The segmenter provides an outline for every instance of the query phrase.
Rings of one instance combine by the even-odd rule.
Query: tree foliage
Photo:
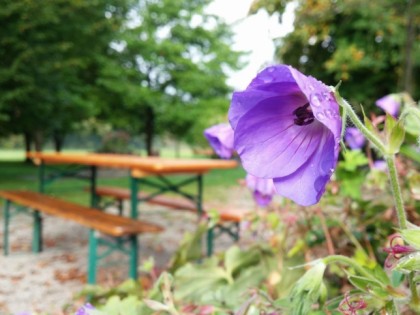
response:
[[[36,1],[30,0],[10,1],[3,2],[0,8],[0,19],[3,25],[0,31],[0,134],[22,133],[40,143],[42,136],[54,136],[59,144],[65,133],[72,129],[75,123],[94,116],[111,123],[116,127],[137,134],[146,134],[148,152],[152,152],[152,141],[155,134],[167,134],[192,140],[202,137],[202,130],[210,124],[222,119],[228,107],[227,96],[230,90],[226,83],[226,69],[238,67],[238,54],[230,51],[231,35],[228,27],[216,17],[205,13],[205,8],[211,0],[98,0],[90,1],[68,0],[45,0],[41,5]]]
[[[152,142],[154,134],[165,134],[188,139],[193,142],[202,137],[202,132],[205,127],[221,119],[228,107],[227,94],[231,91],[226,84],[226,69],[238,67],[238,54],[230,50],[231,34],[227,26],[215,16],[207,14],[204,9],[210,0],[164,0],[160,1],[142,0],[133,8],[131,21],[129,21],[119,43],[120,51],[119,65],[110,65],[100,81],[109,93],[107,97],[113,99],[116,105],[110,112],[111,106],[104,109],[103,116],[111,118],[115,125],[128,129],[132,132],[145,134],[148,153],[152,152]]]
[[[41,3],[31,0],[21,0],[19,1],[3,1],[0,10],[0,19],[3,23],[0,32],[0,110],[8,119],[1,129],[3,133],[23,133],[30,137],[38,137],[38,145],[41,137],[52,133],[58,141],[71,128],[72,124],[95,114],[96,100],[93,93],[101,63],[109,54],[109,45],[113,35],[123,20],[126,0],[113,1],[107,0],[84,1],[72,0],[46,0]]]
[[[395,0],[374,1],[352,0],[309,0],[307,1],[297,1],[296,15],[294,25],[294,31],[284,38],[277,41],[277,56],[283,62],[293,65],[299,69],[324,81],[333,84],[341,80],[346,84],[342,85],[343,94],[348,95],[354,103],[361,102],[368,107],[378,98],[389,93],[404,90],[414,94],[415,98],[419,98],[419,91],[414,88],[419,83],[420,53],[419,29],[420,21],[420,5],[411,0]],[[262,8],[271,13],[283,13],[286,6],[291,0],[255,0],[251,8],[251,14]]]

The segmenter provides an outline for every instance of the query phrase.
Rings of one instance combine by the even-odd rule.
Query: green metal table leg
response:
[[[131,235],[129,241],[130,250],[130,254],[129,261],[130,259],[129,268],[129,277],[132,279],[137,280],[138,276],[137,270],[138,268],[138,239],[136,235]]]
[[[207,256],[211,256],[213,254],[214,236],[214,227],[212,227],[208,229],[207,234]]]
[[[38,171],[39,185],[38,189],[40,193],[44,193],[45,191],[45,165],[41,160],[41,164],[39,166]]]
[[[32,250],[34,253],[38,253],[42,251],[42,218],[40,213],[36,210],[34,210],[33,214],[34,224],[33,237],[32,246]]]
[[[5,200],[4,207],[4,239],[3,243],[4,249],[4,254],[6,257],[9,253],[9,234],[8,236],[9,231],[10,211],[10,204],[11,204],[10,200]]]
[[[199,174],[197,177],[197,208],[199,217],[201,217],[203,213],[203,178],[202,174]]]
[[[131,218],[136,219],[138,218],[138,190],[139,192],[138,183],[138,179],[132,176],[131,176],[130,180],[131,190],[131,196],[130,200],[131,206],[131,212],[130,214]]]
[[[97,167],[95,166],[91,166],[90,188],[91,199],[90,202],[92,208],[98,208],[98,204],[99,202],[98,197],[96,193],[97,183]]]
[[[96,282],[97,262],[97,254],[98,240],[95,235],[95,230],[91,229],[89,232],[89,251],[88,272],[88,283],[91,284],[95,284]]]

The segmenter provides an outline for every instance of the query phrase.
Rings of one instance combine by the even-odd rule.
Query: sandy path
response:
[[[73,300],[73,296],[83,288],[86,282],[87,250],[88,230],[77,224],[52,217],[44,217],[44,251],[39,254],[32,253],[30,247],[31,243],[32,223],[31,216],[20,214],[12,217],[10,239],[11,253],[7,258],[0,254],[0,315],[9,314],[16,314],[24,311],[54,314],[62,314],[61,310],[65,304]],[[152,255],[157,265],[161,267],[165,266],[176,249],[185,231],[194,231],[198,220],[194,214],[178,211],[171,211],[157,207],[150,206],[142,208],[142,218],[169,227],[163,233],[156,235],[144,235],[140,237],[140,260],[143,261]],[[100,269],[98,282],[103,285],[114,283],[124,279],[127,274],[127,263],[119,265]],[[233,243],[228,238],[217,239],[216,245],[219,250]],[[126,262],[126,258],[116,252],[109,260],[120,260]],[[0,218],[0,248],[2,252],[3,222]]]

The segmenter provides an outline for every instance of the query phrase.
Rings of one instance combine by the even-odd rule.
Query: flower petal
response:
[[[226,159],[228,159],[232,157],[234,149],[233,150],[234,135],[233,130],[229,124],[225,123],[220,123],[222,124],[215,125],[209,128],[204,131],[204,135],[208,141],[211,146],[219,157]]]
[[[259,73],[255,79],[253,80],[245,91],[233,93],[231,105],[229,112],[229,120],[233,129],[235,129],[238,121],[243,115],[251,109],[259,104],[262,100],[273,97],[293,95],[298,94],[302,94],[298,85],[297,85],[289,67],[284,65],[280,65],[267,68]]]
[[[342,127],[341,118],[339,110],[339,106],[330,88],[321,82],[312,77],[304,75],[295,69],[291,67],[291,72],[293,75],[302,92],[307,98],[311,107],[314,117],[328,128],[333,134],[337,145],[335,154],[338,156],[338,147],[341,137],[341,131]]]
[[[329,180],[336,163],[334,156],[334,145],[335,141],[332,133],[328,129],[324,128],[320,144],[318,148],[310,159],[296,171],[288,176],[284,177],[274,178],[274,183],[277,193],[290,199],[303,206],[309,206],[318,202],[325,190],[326,185]]]
[[[317,121],[307,126],[299,126],[294,124],[294,116],[292,113],[296,108],[303,104],[307,100],[299,96],[292,97],[283,97],[271,98],[260,103],[260,105],[249,111],[242,117],[235,131],[235,139],[234,146],[241,158],[242,163],[247,172],[255,176],[263,178],[271,178],[285,176],[289,175],[298,169],[302,164],[306,162],[317,148],[320,142],[320,135],[325,127]]]

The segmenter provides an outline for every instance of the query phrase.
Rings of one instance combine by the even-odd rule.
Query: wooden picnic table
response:
[[[182,196],[194,201],[196,203],[199,214],[201,214],[203,208],[202,204],[203,186],[203,174],[215,169],[231,169],[237,167],[238,163],[233,160],[207,159],[195,159],[151,157],[146,157],[131,155],[114,154],[92,153],[81,154],[67,153],[49,153],[29,152],[28,156],[39,166],[40,192],[44,192],[46,183],[48,180],[45,173],[45,165],[61,164],[83,166],[87,166],[91,168],[90,177],[91,207],[97,207],[97,198],[96,194],[97,180],[97,168],[107,168],[128,169],[130,172],[130,188],[131,198],[130,197],[131,218],[137,218],[138,214],[138,203],[139,183],[154,187],[156,191],[153,196],[161,195],[167,192],[171,192]],[[192,195],[181,190],[182,187],[195,181],[197,184],[197,195]],[[189,178],[177,183],[170,181],[166,175],[185,174],[190,176]],[[151,176],[158,179],[158,183],[149,181],[147,177]],[[72,175],[67,172],[66,176]]]

